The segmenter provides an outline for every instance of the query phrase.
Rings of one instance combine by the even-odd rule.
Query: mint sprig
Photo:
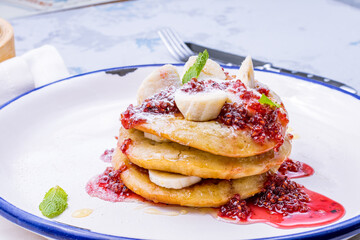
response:
[[[67,207],[67,199],[68,195],[67,194],[61,187],[57,186],[56,186],[52,188],[46,193],[44,198],[42,202],[40,203],[39,208],[43,215],[49,218],[53,218],[61,214]]]
[[[264,104],[266,104],[272,107],[275,107],[280,108],[281,106],[281,105],[272,101],[264,94],[263,93],[260,99],[259,98],[259,103]]]
[[[184,84],[191,80],[192,78],[196,78],[200,75],[201,71],[204,67],[208,58],[209,58],[209,55],[206,49],[205,49],[203,53],[200,52],[197,58],[195,63],[187,70],[182,79],[182,83]]]

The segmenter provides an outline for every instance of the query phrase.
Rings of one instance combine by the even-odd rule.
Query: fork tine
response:
[[[177,32],[172,30],[173,29],[169,29],[169,30],[180,45],[186,53],[187,55],[191,55],[190,56],[195,54],[185,43],[180,37]]]
[[[158,33],[160,37],[169,51],[175,58],[180,60],[184,62],[186,62],[190,56],[194,55],[194,54],[185,44],[176,33],[169,28],[165,28],[160,30],[159,29]]]
[[[185,53],[182,49],[182,48],[177,40],[178,39],[175,39],[170,29],[164,29],[163,33],[167,38],[174,51],[178,54],[181,61],[186,61],[188,57],[188,54]]]
[[[179,59],[180,59],[180,57],[174,50],[171,44],[163,31],[164,30],[159,30],[158,33],[161,39],[165,45],[168,50],[174,58]]]

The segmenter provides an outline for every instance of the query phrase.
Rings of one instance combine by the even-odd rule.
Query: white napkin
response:
[[[45,45],[41,47],[30,51],[19,57],[15,57],[0,63],[0,105],[23,93],[32,89],[69,76],[69,73],[62,58],[54,46]]]
[[[34,88],[35,87],[34,83],[34,79],[30,69],[25,60],[19,57],[15,57],[0,63],[0,105],[17,96],[21,94]]]
[[[69,73],[66,67],[62,58],[56,49],[56,48],[50,45],[45,45],[41,47],[30,51],[21,56],[27,63],[34,77],[35,87],[38,87],[60,79],[68,77]]]

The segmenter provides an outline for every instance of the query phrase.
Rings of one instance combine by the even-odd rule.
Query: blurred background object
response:
[[[116,2],[125,1],[123,0],[4,0],[0,5],[2,9],[0,12],[0,16],[7,18],[19,17],[48,12],[55,11],[66,10],[70,9],[83,7]]]
[[[0,105],[20,95],[33,89],[63,78],[69,77],[69,73],[62,58],[56,48],[50,45],[45,45],[31,50],[20,56],[10,58],[0,63]]]
[[[349,5],[360,9],[360,0],[336,0],[338,1]]]
[[[71,8],[88,6],[89,5],[93,5],[111,2],[115,2],[116,1],[106,0],[4,0],[8,2],[16,5],[29,7],[34,9],[43,10],[67,9]]]
[[[12,27],[8,22],[3,19],[0,18],[0,62],[6,60],[15,56],[14,36],[13,28]]]

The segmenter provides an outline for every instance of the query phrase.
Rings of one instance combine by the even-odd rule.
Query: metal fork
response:
[[[184,43],[176,32],[169,28],[166,28],[159,30],[158,33],[160,37],[173,57],[183,62],[186,62],[190,56],[197,55],[196,53],[195,53]]]
[[[174,58],[183,62],[187,62],[189,57],[193,56],[198,54],[189,48],[186,44],[175,31],[169,28],[166,28],[159,30],[158,33],[163,42],[167,48],[168,50]],[[232,64],[215,58],[211,58],[220,64],[227,65],[232,65]]]
[[[186,62],[190,56],[198,55],[188,47],[184,41],[182,41],[178,34],[170,28],[165,28],[158,31],[160,37],[173,57],[179,61]],[[274,66],[270,63],[257,60],[253,59],[254,66],[258,69],[263,69],[274,72],[278,72],[308,78],[326,85],[331,85],[336,88],[340,88],[344,90],[353,94],[357,94],[357,90],[352,87],[340,82],[323,77],[307,73],[300,72]],[[227,55],[227,58],[231,57],[233,59],[234,57],[239,58],[245,59],[245,57],[239,56],[232,54],[226,53],[216,50],[207,48],[207,49],[213,51],[211,52],[218,55],[222,54],[222,56]],[[228,62],[224,62],[224,59],[217,59],[212,56],[212,59],[220,64],[229,66],[234,64]],[[196,47],[204,49],[201,45]],[[196,44],[192,44],[193,46]]]

